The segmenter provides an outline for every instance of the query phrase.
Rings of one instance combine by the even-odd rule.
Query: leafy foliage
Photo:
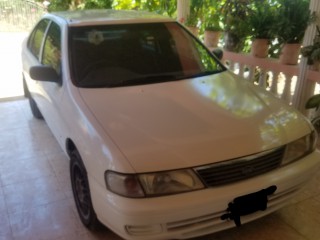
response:
[[[85,1],[81,4],[78,7],[78,8],[83,9],[108,9],[112,8],[113,0],[88,0],[86,1]]]
[[[205,29],[218,30],[222,30],[231,37],[231,40],[234,45],[233,51],[249,51],[251,38],[268,38],[271,40],[276,36],[278,43],[273,42],[272,48],[271,52],[275,54],[279,53],[278,49],[282,43],[286,42],[290,43],[301,42],[306,28],[311,19],[310,12],[308,8],[310,0],[190,0],[190,14],[185,24],[200,27],[200,37]],[[49,11],[58,11],[72,9],[112,8],[115,9],[130,9],[150,11],[175,18],[177,14],[177,0],[50,0]],[[43,0],[36,0],[40,2]]]
[[[311,14],[309,10],[309,0],[279,0],[280,6],[277,16],[277,22],[276,26],[277,36],[280,42],[285,43],[301,43],[303,39],[305,31],[307,27],[311,20]]]
[[[320,29],[318,25],[317,28],[317,34],[312,45],[304,46],[301,50],[301,52],[302,56],[307,58],[307,63],[308,65],[312,65],[315,63],[320,63]]]
[[[177,10],[177,0],[51,0],[48,9],[50,11],[62,11],[66,10],[87,9],[112,9],[110,8],[116,9],[120,9],[133,10],[131,9],[140,10],[144,10],[149,11],[156,12],[160,14],[165,14],[171,17],[173,17]]]
[[[205,30],[214,31],[221,31],[222,29],[222,17],[219,11],[219,1],[211,0],[207,0],[209,1],[204,1],[204,6],[203,6],[205,10],[203,15],[204,17],[203,21],[204,23],[204,28]]]
[[[275,32],[273,27],[276,23],[276,16],[277,10],[279,6],[275,4],[270,4],[270,1],[266,0],[261,0],[263,1],[256,1],[252,4],[248,17],[248,25],[250,26],[251,34],[253,38],[264,39],[273,39],[275,36]]]
[[[48,7],[48,11],[64,11],[70,9],[71,2],[73,1],[70,0],[52,0],[54,1],[50,1],[50,5]]]
[[[246,39],[250,34],[250,27],[247,22],[250,11],[250,5],[254,0],[225,0],[221,1],[220,10],[223,20],[225,35],[225,48],[230,51],[239,52],[244,48],[245,43]]]

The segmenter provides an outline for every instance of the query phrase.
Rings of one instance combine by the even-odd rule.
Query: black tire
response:
[[[29,102],[32,114],[35,118],[39,119],[43,119],[43,116],[36,103],[32,97],[30,95],[29,97]]]
[[[88,179],[86,170],[83,164],[80,156],[77,150],[73,150],[70,155],[70,174],[73,194],[79,216],[82,222],[88,229],[93,230],[100,230],[103,226],[99,221],[93,208],[90,191]]]

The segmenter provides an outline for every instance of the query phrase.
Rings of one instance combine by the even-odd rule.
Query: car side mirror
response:
[[[55,82],[60,84],[61,83],[61,79],[59,75],[57,74],[56,70],[49,66],[41,65],[37,65],[39,66],[32,66],[29,70],[29,74],[32,79],[40,81]]]
[[[212,53],[220,60],[222,60],[223,56],[223,51],[221,50],[222,49],[216,48],[212,50]]]

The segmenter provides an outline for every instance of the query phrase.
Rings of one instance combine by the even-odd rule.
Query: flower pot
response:
[[[197,27],[193,27],[189,26],[187,27],[192,34],[197,37],[198,37],[199,33],[199,28]]]
[[[205,30],[204,35],[204,44],[208,47],[217,47],[220,37],[221,33],[220,31],[213,31]]]
[[[301,44],[293,43],[295,44],[290,44],[286,43],[282,48],[281,53],[279,58],[279,62],[283,64],[292,65],[296,65],[298,61],[299,56],[301,47]]]
[[[269,40],[267,39],[255,39],[252,44],[251,50],[251,54],[255,57],[262,58],[266,58],[268,56]]]

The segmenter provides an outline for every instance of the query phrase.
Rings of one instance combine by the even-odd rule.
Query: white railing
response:
[[[224,51],[223,60],[228,68],[235,73],[263,87],[272,92],[280,98],[284,100],[290,105],[294,96],[295,89],[296,83],[299,73],[299,65],[287,65],[279,63],[277,59],[265,58],[257,58],[249,54],[244,54]],[[315,86],[317,82],[320,83],[320,72],[318,71],[308,70],[307,75],[307,80],[313,82]],[[315,92],[311,92],[306,98],[307,99]],[[319,91],[317,88],[315,91]]]

